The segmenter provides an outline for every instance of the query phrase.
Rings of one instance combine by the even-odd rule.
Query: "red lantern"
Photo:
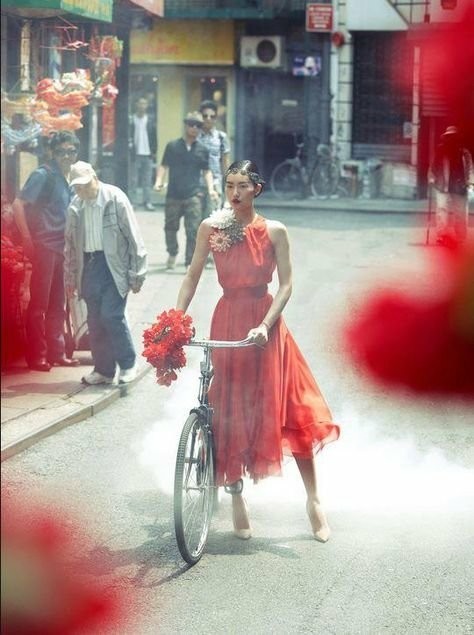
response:
[[[345,42],[345,38],[343,33],[341,32],[333,32],[331,36],[331,41],[334,46],[338,48],[342,46]]]

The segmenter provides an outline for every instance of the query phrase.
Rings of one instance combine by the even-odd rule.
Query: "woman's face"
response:
[[[226,178],[225,188],[226,190],[226,198],[234,210],[245,209],[252,206],[256,194],[258,193],[260,186],[253,183],[247,175],[239,173],[235,174],[229,173]]]

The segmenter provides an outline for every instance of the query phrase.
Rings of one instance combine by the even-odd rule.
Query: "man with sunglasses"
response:
[[[214,188],[213,178],[209,163],[209,151],[198,139],[199,133],[203,125],[203,118],[200,112],[196,111],[187,114],[184,120],[185,127],[183,137],[167,143],[157,174],[155,189],[161,191],[168,176],[168,182],[165,206],[165,234],[166,246],[169,256],[167,262],[167,269],[174,269],[178,248],[177,234],[179,230],[181,216],[184,217],[186,236],[185,263],[186,271],[191,262],[195,247],[197,231],[202,218],[202,195],[200,178],[202,174],[209,197],[214,200],[218,199],[218,193]]]
[[[203,207],[203,218],[208,217],[215,208],[219,206],[222,200],[223,175],[229,166],[230,148],[229,142],[226,133],[216,128],[218,106],[213,100],[205,100],[201,104],[199,109],[203,118],[203,126],[197,139],[209,149],[209,156],[210,168],[212,173],[214,188],[219,194],[219,200],[212,200],[207,194],[207,190],[204,188]]]
[[[54,133],[49,143],[52,158],[50,162],[40,166],[32,172],[12,205],[17,225],[22,238],[25,256],[32,262],[32,275],[30,285],[30,299],[26,319],[27,349],[26,356],[29,367],[33,370],[47,372],[54,366],[77,366],[80,362],[66,357],[64,334],[65,309],[64,270],[64,255],[66,214],[71,198],[71,190],[68,181],[71,165],[76,162],[79,149],[79,140],[73,133],[66,131]]]

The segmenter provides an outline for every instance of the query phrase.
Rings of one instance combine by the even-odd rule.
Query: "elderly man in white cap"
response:
[[[76,293],[85,300],[87,307],[89,332],[94,368],[93,372],[82,378],[83,383],[90,385],[113,383],[118,365],[120,383],[127,383],[136,378],[136,354],[125,315],[127,296],[130,290],[135,293],[140,290],[146,274],[146,250],[131,203],[123,191],[113,185],[102,183],[89,163],[79,161],[71,166],[70,183],[76,194],[69,206],[65,237],[65,285],[68,298]]]
[[[433,162],[430,168],[429,180],[435,187],[437,243],[441,245],[449,244],[454,241],[462,242],[466,239],[468,228],[468,187],[474,183],[472,157],[468,150],[463,147],[460,132],[456,126],[448,126],[446,130],[441,136],[441,141],[436,150]],[[450,214],[452,214],[454,230],[454,237],[451,233],[450,224]]]

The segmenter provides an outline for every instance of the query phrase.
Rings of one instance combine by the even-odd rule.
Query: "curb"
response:
[[[120,384],[113,386],[107,394],[101,395],[98,399],[87,405],[78,405],[77,409],[65,416],[59,417],[49,422],[36,430],[32,433],[22,436],[5,446],[1,448],[1,454],[0,461],[2,462],[16,455],[45,438],[72,424],[78,423],[94,415],[103,410],[112,403],[123,397],[127,396],[129,390],[145,376],[152,369],[151,365],[147,365],[139,370],[135,380],[127,384]]]
[[[367,214],[419,214],[426,213],[428,208],[428,199],[363,199],[359,198],[351,199],[287,199],[267,198],[263,200],[259,200],[258,208],[262,209],[293,209],[304,210],[310,212],[340,212],[351,213],[355,212]],[[164,202],[159,202],[155,204],[155,212],[164,213]],[[146,212],[142,207],[137,206],[135,211]]]

